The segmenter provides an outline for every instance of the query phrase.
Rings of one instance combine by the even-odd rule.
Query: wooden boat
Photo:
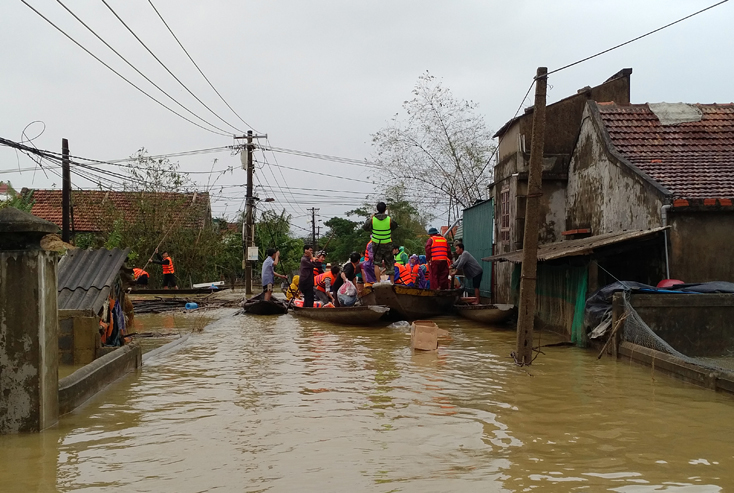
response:
[[[456,304],[455,308],[459,314],[465,318],[478,322],[490,325],[496,325],[506,321],[516,313],[517,309],[515,305],[509,304]]]
[[[263,293],[258,294],[258,295],[246,300],[243,305],[243,312],[258,315],[275,315],[286,314],[288,310],[288,302],[273,297],[269,300],[263,300]]]
[[[359,306],[347,307],[325,308],[307,308],[294,306],[293,311],[294,315],[337,324],[342,325],[369,325],[378,321],[389,312],[390,308],[386,306]]]
[[[407,320],[417,320],[439,315],[452,313],[454,304],[458,301],[461,290],[430,290],[413,288],[385,283],[379,283],[364,289],[361,300],[364,305],[382,305],[390,307],[390,317]]]

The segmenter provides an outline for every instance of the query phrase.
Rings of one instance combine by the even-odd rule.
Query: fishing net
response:
[[[644,321],[630,303],[629,298],[629,291],[624,296],[624,316],[622,336],[623,340],[679,358],[685,362],[716,371],[730,373],[734,373],[734,352],[731,348],[719,357],[692,357],[684,354],[677,350],[652,330]]]

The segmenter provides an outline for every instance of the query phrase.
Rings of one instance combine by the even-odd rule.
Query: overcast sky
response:
[[[241,117],[259,132],[268,134],[272,146],[365,160],[371,156],[370,135],[385,125],[407,99],[420,74],[428,70],[459,98],[477,101],[489,128],[495,130],[513,116],[539,65],[554,69],[632,38],[713,4],[715,0],[437,1],[432,0],[351,2],[331,0],[256,2],[213,0],[152,0],[155,5],[199,66]],[[102,160],[123,159],[144,146],[152,155],[232,145],[232,138],[204,131],[152,102],[77,47],[19,0],[2,0],[0,8],[0,137],[18,141],[25,126],[36,120],[45,122],[45,132],[33,142],[40,148],[60,151],[61,138],[68,138],[73,155]],[[729,61],[734,44],[734,2],[722,5],[651,36],[549,77],[549,104],[587,85],[597,85],[624,67],[632,67],[632,102],[731,102],[734,65]],[[274,207],[287,209],[299,227],[308,227],[305,209],[319,206],[323,221],[360,205],[365,195],[374,191],[368,169],[279,153],[266,153],[267,162],[304,171],[269,166],[257,152],[259,197],[275,197]],[[203,80],[146,0],[106,0],[174,74],[219,115],[242,130],[247,129]],[[144,49],[99,0],[62,0],[65,4],[147,76],[203,119],[234,132],[193,99]],[[216,169],[234,166],[234,172],[219,177],[213,190],[213,214],[233,217],[241,208],[245,188],[229,187],[219,194],[220,186],[246,183],[239,157],[223,152],[176,159],[187,172]],[[54,0],[26,0],[114,68],[171,107],[175,107],[88,32]],[[0,180],[10,180],[15,187],[58,188],[61,180],[52,174],[17,172],[0,174]],[[33,167],[31,159],[0,146],[0,171]],[[94,188],[93,183],[74,176],[75,187]],[[36,123],[26,131],[31,138],[43,129]],[[308,172],[350,177],[363,181],[349,181]],[[205,187],[209,175],[190,175]],[[292,196],[278,188],[291,187]]]

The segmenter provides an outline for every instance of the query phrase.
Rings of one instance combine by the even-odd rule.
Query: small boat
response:
[[[455,308],[459,314],[465,318],[478,322],[490,325],[496,325],[506,321],[517,312],[516,306],[511,304],[456,304]]]
[[[288,302],[273,297],[269,300],[263,300],[263,293],[262,293],[245,301],[242,305],[244,312],[257,315],[275,315],[286,314],[288,310]]]
[[[309,318],[320,321],[328,322],[341,325],[369,325],[378,321],[390,311],[390,308],[386,306],[376,306],[371,306],[336,307],[332,308],[315,308],[293,307],[293,311],[294,315]]]
[[[385,283],[378,283],[364,289],[361,300],[364,305],[382,305],[390,307],[390,317],[399,319],[412,320],[427,318],[434,316],[452,313],[454,304],[458,301],[461,289],[449,290],[432,290],[413,288]]]

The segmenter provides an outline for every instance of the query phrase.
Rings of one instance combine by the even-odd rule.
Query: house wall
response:
[[[470,208],[463,211],[463,228],[462,235],[465,248],[471,254],[479,261],[483,268],[483,275],[480,287],[480,296],[490,297],[492,289],[492,267],[491,263],[481,262],[481,258],[487,257],[492,255],[493,239],[493,229],[494,207],[492,199]]]
[[[571,158],[567,191],[566,218],[565,229],[590,228],[593,235],[625,230],[647,229],[662,226],[661,209],[664,199],[664,195],[630,167],[620,161],[610,153],[589,107],[586,108],[577,145]]]
[[[685,212],[672,208],[668,215],[670,230],[670,274],[672,278],[690,282],[726,281],[734,283],[734,258],[731,254],[734,235],[734,211],[705,211]]]

